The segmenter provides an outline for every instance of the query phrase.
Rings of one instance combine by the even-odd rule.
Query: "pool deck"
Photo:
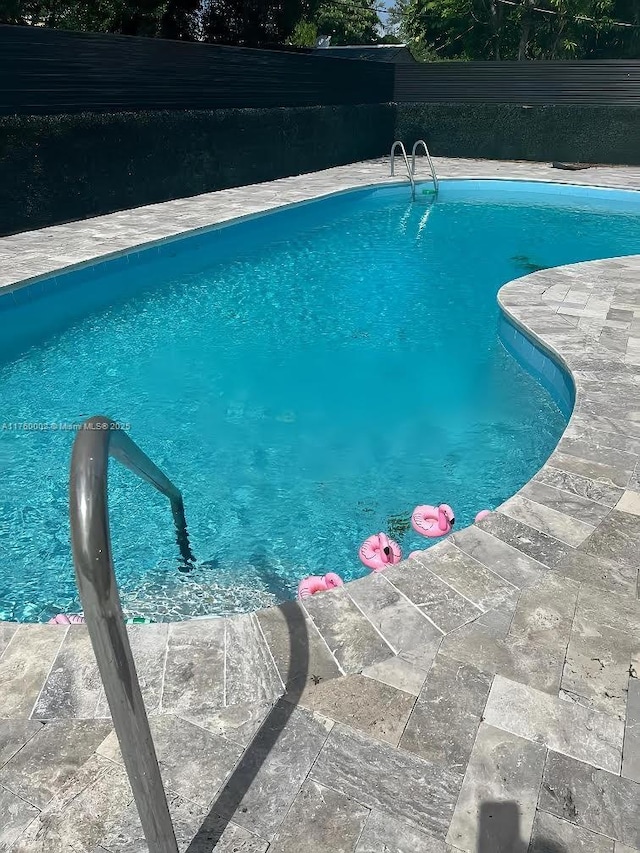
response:
[[[507,284],[498,295],[504,311],[565,363],[575,379],[577,398],[570,424],[549,460],[530,482],[481,523],[457,532],[422,555],[331,592],[245,616],[131,627],[130,636],[181,850],[268,853],[630,853],[640,850],[640,606],[640,255],[545,270]],[[85,627],[0,624],[0,850],[15,853],[130,853],[146,850]],[[14,288],[17,281],[208,225],[351,187],[389,181],[383,160],[165,203],[0,239],[0,287]],[[571,174],[539,164],[435,159],[439,176],[520,178],[640,189],[640,168],[601,167]]]

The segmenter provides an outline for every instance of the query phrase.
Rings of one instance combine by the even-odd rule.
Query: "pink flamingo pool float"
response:
[[[84,624],[86,620],[84,616],[77,614],[58,614],[49,620],[48,619],[48,624],[56,624],[60,625],[69,624]]]
[[[400,546],[382,532],[371,536],[360,546],[359,553],[359,557],[363,564],[374,571],[382,571],[389,565],[397,564],[402,558],[402,552]]]
[[[451,530],[455,522],[455,518],[453,510],[448,504],[442,504],[437,507],[429,505],[421,505],[416,507],[413,511],[411,518],[411,524],[414,530],[421,535],[431,538],[436,538],[448,534]]]
[[[490,515],[491,511],[487,509],[485,509],[478,512],[475,517],[475,523],[479,522]]]
[[[344,583],[340,576],[335,573],[330,572],[322,576],[310,576],[300,581],[298,588],[298,599],[303,600],[317,593],[343,586]]]

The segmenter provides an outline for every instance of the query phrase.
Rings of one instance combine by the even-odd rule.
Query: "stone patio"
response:
[[[437,853],[632,853],[640,850],[640,606],[637,587],[640,556],[640,255],[546,270],[508,284],[499,293],[504,312],[565,362],[576,380],[577,402],[569,426],[547,464],[522,490],[481,523],[456,533],[420,556],[331,592],[245,616],[131,627],[130,636],[181,850],[191,853]],[[0,850],[15,853],[135,853],[146,850],[85,627],[0,623]],[[0,281],[4,286],[100,255],[271,207],[389,178],[380,160],[135,210],[0,239]],[[640,188],[640,169],[596,168],[572,175],[537,164],[435,160],[442,176],[516,177]]]

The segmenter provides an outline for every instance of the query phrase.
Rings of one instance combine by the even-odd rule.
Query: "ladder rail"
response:
[[[139,682],[123,616],[111,549],[107,485],[109,457],[116,459],[167,497],[171,504],[180,552],[187,565],[193,561],[187,533],[182,496],[179,490],[116,423],[107,417],[96,416],[84,421],[75,438],[72,454],[69,494],[72,550],[76,579],[88,630],[148,848],[149,853],[179,853]]]
[[[396,140],[392,146],[390,154],[390,175],[394,177],[395,171],[395,163],[394,161],[396,148],[399,148],[407,171],[407,175],[411,185],[412,195],[412,200],[415,200],[415,184],[414,173],[410,167],[405,147],[401,140]]]
[[[415,175],[416,161],[416,153],[419,146],[422,145],[424,149],[424,152],[427,158],[431,173],[435,191],[437,195],[439,188],[439,183],[433,162],[426,143],[423,139],[419,139],[414,144],[412,150],[411,170],[414,176]]]

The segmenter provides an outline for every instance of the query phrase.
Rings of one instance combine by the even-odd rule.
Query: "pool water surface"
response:
[[[369,535],[385,529],[408,551],[429,544],[409,530],[408,517],[415,504],[445,502],[455,507],[457,528],[470,523],[478,510],[497,506],[533,476],[556,445],[568,419],[545,389],[505,350],[498,336],[497,290],[507,281],[544,267],[640,252],[640,207],[633,192],[591,191],[511,182],[445,181],[434,205],[422,196],[412,205],[406,187],[359,191],[297,207],[173,243],[110,268],[98,265],[57,279],[55,286],[21,305],[1,310],[0,395],[5,428],[0,432],[0,619],[35,621],[79,608],[69,548],[68,473],[73,431],[62,429],[12,429],[5,424],[73,424],[100,413],[128,425],[130,435],[182,490],[197,568],[181,574],[168,503],[162,496],[111,462],[110,503],[114,558],[127,612],[162,618],[247,611],[293,596],[300,577],[336,570],[346,581],[368,572],[357,560],[358,545]]]

